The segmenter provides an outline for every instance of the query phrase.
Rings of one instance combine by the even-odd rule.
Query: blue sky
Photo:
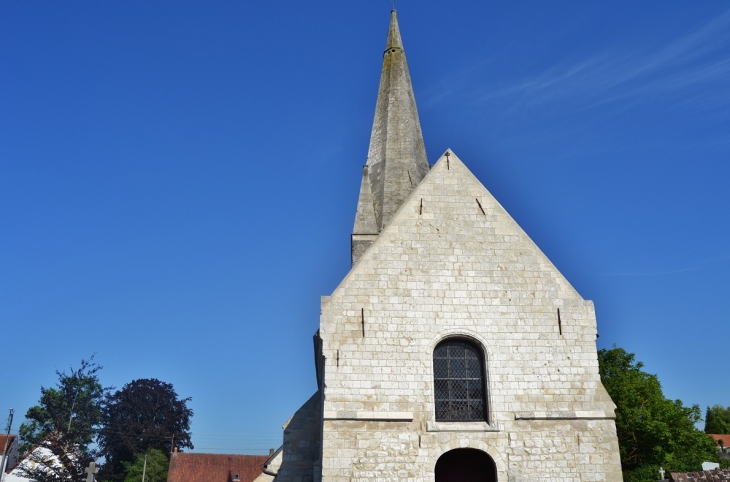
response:
[[[0,0],[0,322],[5,362],[0,415],[13,406],[19,416],[38,400],[40,386],[55,383],[55,373],[96,352],[104,384],[120,387],[135,378],[154,377],[173,384],[182,397],[192,397],[195,451],[261,453],[280,444],[280,425],[316,390],[311,339],[318,325],[320,295],[329,295],[349,269],[349,239],[370,132],[391,2],[191,1],[29,2]],[[728,1],[490,2],[400,0],[397,7],[430,162],[451,147],[586,299],[595,300],[601,347],[620,346],[636,354],[661,381],[668,396],[694,405],[730,404],[726,357],[730,328],[730,9]]]

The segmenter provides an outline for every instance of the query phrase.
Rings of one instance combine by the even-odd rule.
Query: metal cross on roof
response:
[[[95,462],[91,461],[88,468],[87,468],[83,470],[87,473],[86,482],[94,482],[95,478],[94,475],[99,472],[99,470],[96,466]]]

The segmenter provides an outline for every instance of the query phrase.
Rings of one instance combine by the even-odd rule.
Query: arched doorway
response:
[[[495,463],[489,455],[482,451],[476,449],[466,448],[452,450],[443,454],[438,460],[435,467],[435,482],[497,482],[497,473]]]

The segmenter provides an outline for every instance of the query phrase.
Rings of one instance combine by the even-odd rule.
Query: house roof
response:
[[[5,447],[5,440],[8,436],[3,433],[4,434],[0,434],[0,447],[6,448]],[[13,445],[13,441],[18,438],[18,436],[14,434],[10,433],[10,442],[8,442],[8,448],[9,448]]]
[[[695,472],[683,473],[670,473],[670,482],[689,482],[730,481],[730,469],[718,469],[716,470]]]
[[[239,474],[240,482],[251,482],[262,473],[262,466],[270,456],[221,454],[191,453],[172,453],[168,474],[167,482],[233,482],[235,474]]]
[[[12,447],[14,442],[17,438],[17,435],[11,434],[9,435],[8,450]],[[0,448],[5,448],[6,439],[8,436],[4,434],[0,434]]]
[[[724,448],[725,447],[730,447],[730,434],[708,434],[709,436],[713,438],[716,444],[721,440],[722,440]]]

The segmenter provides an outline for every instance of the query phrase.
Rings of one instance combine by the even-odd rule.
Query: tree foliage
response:
[[[144,482],[166,482],[169,465],[169,461],[166,454],[157,449],[151,448],[144,452],[136,455],[133,463],[124,462],[126,476],[123,482],[142,482],[144,474]]]
[[[121,482],[125,475],[125,464],[133,463],[136,455],[144,453],[150,449],[156,449],[168,455],[174,446],[182,448],[193,448],[190,430],[190,422],[193,412],[187,405],[191,398],[180,399],[171,384],[162,382],[156,379],[139,379],[126,384],[122,389],[106,397],[104,412],[104,423],[99,435],[98,442],[102,455],[107,459],[101,475],[106,482]]]
[[[720,405],[716,405],[707,408],[705,419],[705,425],[704,432],[710,434],[730,434],[730,407],[725,408]]]
[[[82,360],[79,369],[70,368],[70,373],[56,371],[58,381],[55,388],[41,388],[41,396],[37,405],[30,408],[25,415],[27,422],[20,426],[19,433],[22,443],[20,448],[26,453],[34,449],[20,468],[22,475],[40,482],[75,481],[85,480],[84,468],[98,455],[91,447],[98,429],[102,421],[102,402],[109,388],[103,388],[96,374],[103,368],[94,362],[92,357],[88,360]]]
[[[635,355],[615,346],[611,350],[603,349],[598,352],[599,368],[602,382],[616,405],[616,425],[624,476],[627,481],[642,481],[647,474],[661,466],[668,470],[680,472],[700,470],[702,461],[718,461],[718,454],[711,439],[693,425],[701,419],[701,412],[698,405],[687,407],[679,400],[670,400],[665,397],[657,377],[642,370],[643,364],[635,360]]]

